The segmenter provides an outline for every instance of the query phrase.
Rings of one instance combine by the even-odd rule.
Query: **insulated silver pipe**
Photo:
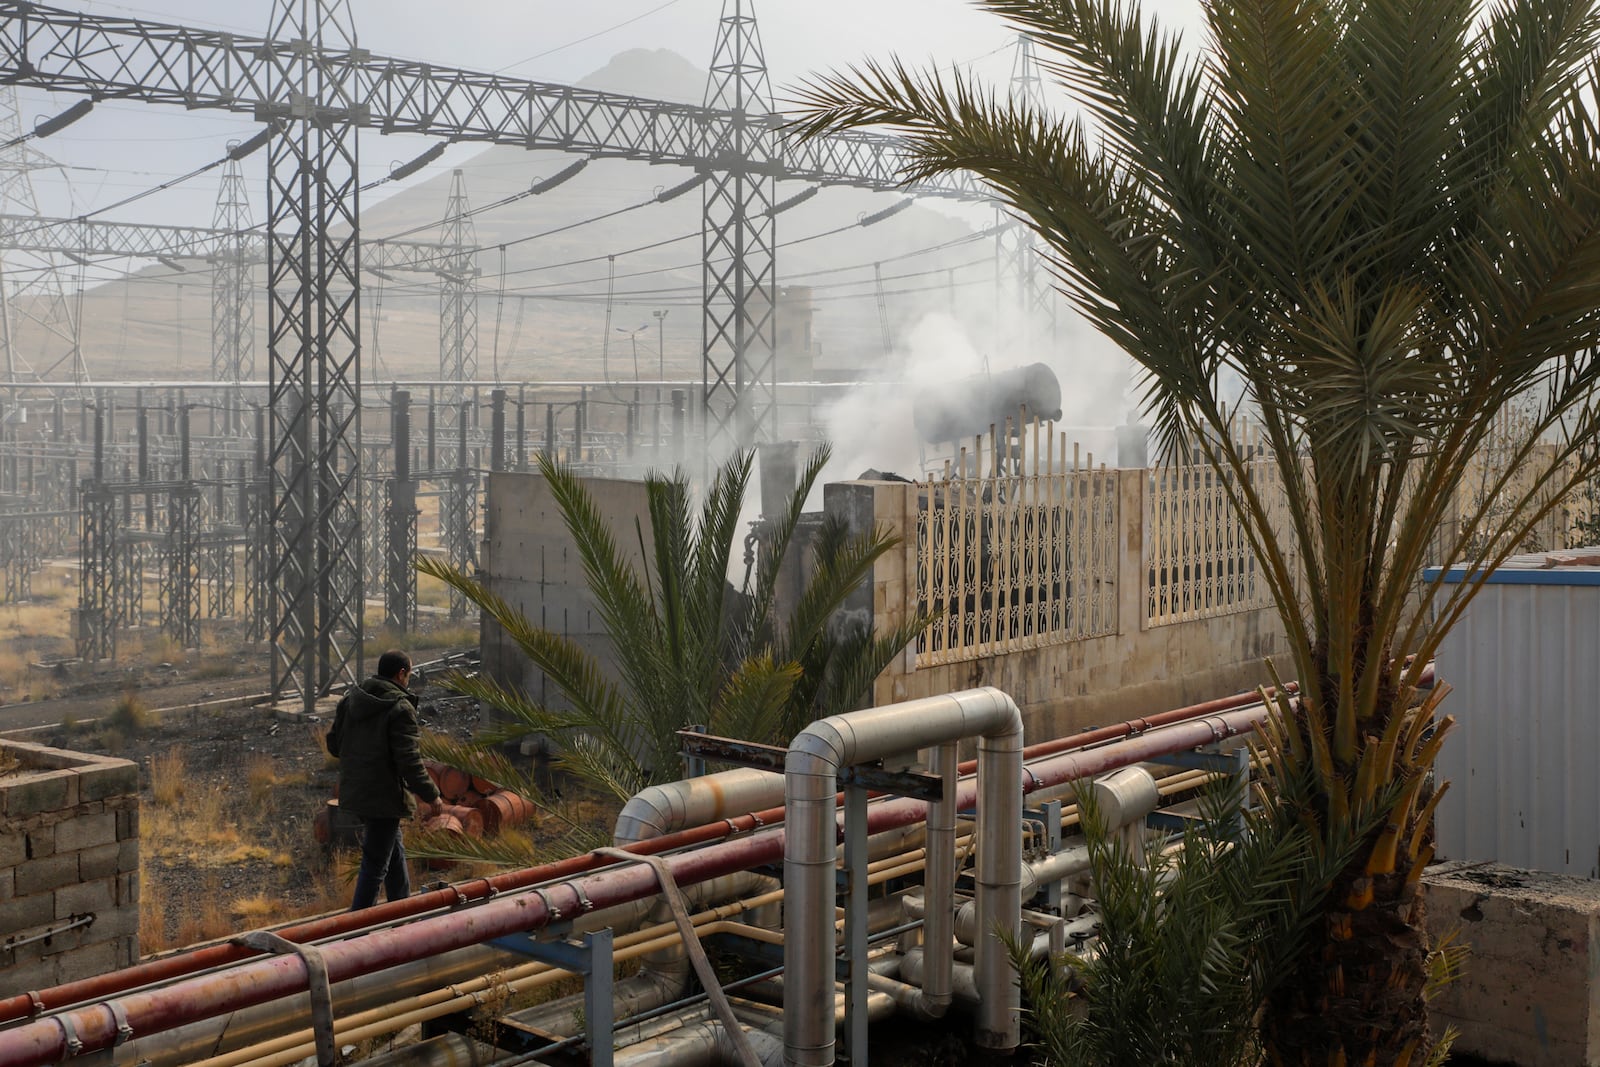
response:
[[[1012,1050],[1021,1042],[1020,993],[1001,934],[1020,936],[1021,884],[1022,730],[1020,711],[1008,696],[993,688],[980,691],[1001,697],[1016,723],[1012,729],[990,728],[978,736],[979,809],[976,902],[984,934],[976,947],[975,976],[980,998],[974,1040],[981,1049]]]
[[[629,799],[619,814],[614,829],[614,842],[619,846],[662,836],[686,827],[698,826],[731,816],[764,810],[782,802],[784,777],[773,772],[749,768],[736,768],[680,781],[650,786]]]
[[[952,997],[951,978],[954,948],[954,899],[956,852],[956,812],[955,795],[958,773],[957,745],[948,741],[935,749],[930,768],[942,783],[941,800],[929,804],[924,882],[927,908],[923,931],[925,950],[933,955],[933,963],[916,1004],[916,1014],[929,1018],[942,1017],[948,1010]]]
[[[978,838],[983,844],[978,873],[978,899],[985,926],[1016,932],[1020,925],[1022,720],[1015,702],[998,689],[983,688],[828,717],[813,723],[790,743],[785,766],[785,1062],[793,1067],[829,1067],[834,1061],[834,1029],[815,1009],[833,987],[835,847],[838,839],[837,774],[838,768],[978,737]],[[1020,1002],[1001,943],[987,938],[990,948],[980,947],[976,970],[982,998],[975,1037],[982,1047],[1009,1049],[1020,1043]]]

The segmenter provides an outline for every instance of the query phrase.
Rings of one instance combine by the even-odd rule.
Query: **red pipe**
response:
[[[348,934],[583,873],[608,865],[612,861],[586,854],[556,862],[464,882],[445,889],[426,892],[357,912],[344,912],[280,928],[274,931],[291,942],[306,943]],[[144,985],[162,982],[259,956],[258,951],[223,942],[155,959],[109,973],[0,999],[0,1026],[72,1005],[103,999]],[[1245,692],[1047,741],[1023,749],[1025,760],[1137,735],[1147,730],[1255,703],[1260,697],[1254,692]],[[701,845],[783,821],[782,806],[727,819],[626,846],[627,851],[643,855]],[[958,768],[963,775],[974,773],[976,761],[966,761]]]
[[[306,967],[297,956],[281,956],[251,961],[220,974],[197,976],[159,988],[131,993],[112,1004],[100,1003],[39,1019],[0,1033],[0,1067],[35,1067],[111,1046],[117,1038],[119,1015],[138,1037],[305,991]],[[338,982],[518,932],[534,932],[557,919],[640,900],[659,892],[654,872],[644,865],[628,865],[544,887],[538,892],[491,899],[471,908],[419,920],[399,928],[379,930],[320,947],[331,981]],[[1030,780],[1022,784],[1025,793],[1240,734],[1266,717],[1267,709],[1258,706],[1173,726],[1083,752],[1056,754],[1029,766]],[[668,860],[676,881],[684,886],[782,859],[785,834],[781,825],[744,838],[674,855]],[[871,806],[868,831],[879,832],[911,824],[926,818],[926,804],[915,799],[897,798]],[[966,808],[977,802],[976,782],[967,778],[958,786],[957,803]],[[69,1032],[81,1044],[69,1049]]]

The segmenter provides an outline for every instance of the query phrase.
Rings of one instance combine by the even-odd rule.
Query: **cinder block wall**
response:
[[[532,623],[569,638],[610,666],[613,658],[609,638],[589,595],[580,560],[545,480],[538,474],[495,471],[488,478],[485,500],[484,532],[480,555],[481,569],[490,589],[523,611]],[[639,523],[646,544],[652,537],[643,481],[593,478],[585,482],[598,507],[616,532],[619,547],[636,567],[644,566],[634,523]],[[481,619],[480,642],[485,672],[496,679],[525,690],[537,701],[561,706],[560,694],[486,613]]]
[[[39,989],[132,965],[138,958],[138,768],[129,761],[68,752],[39,745],[5,741],[0,748],[0,788],[0,989],[19,991]]]

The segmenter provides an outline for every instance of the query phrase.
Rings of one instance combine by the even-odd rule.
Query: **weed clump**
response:
[[[135,737],[154,724],[156,718],[135,693],[130,691],[123,693],[106,720],[107,729],[127,737]]]

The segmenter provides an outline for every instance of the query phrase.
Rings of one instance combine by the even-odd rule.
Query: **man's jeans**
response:
[[[400,829],[401,819],[362,817],[364,829],[361,863],[355,886],[352,911],[374,906],[381,884],[390,902],[409,896],[410,887]]]

